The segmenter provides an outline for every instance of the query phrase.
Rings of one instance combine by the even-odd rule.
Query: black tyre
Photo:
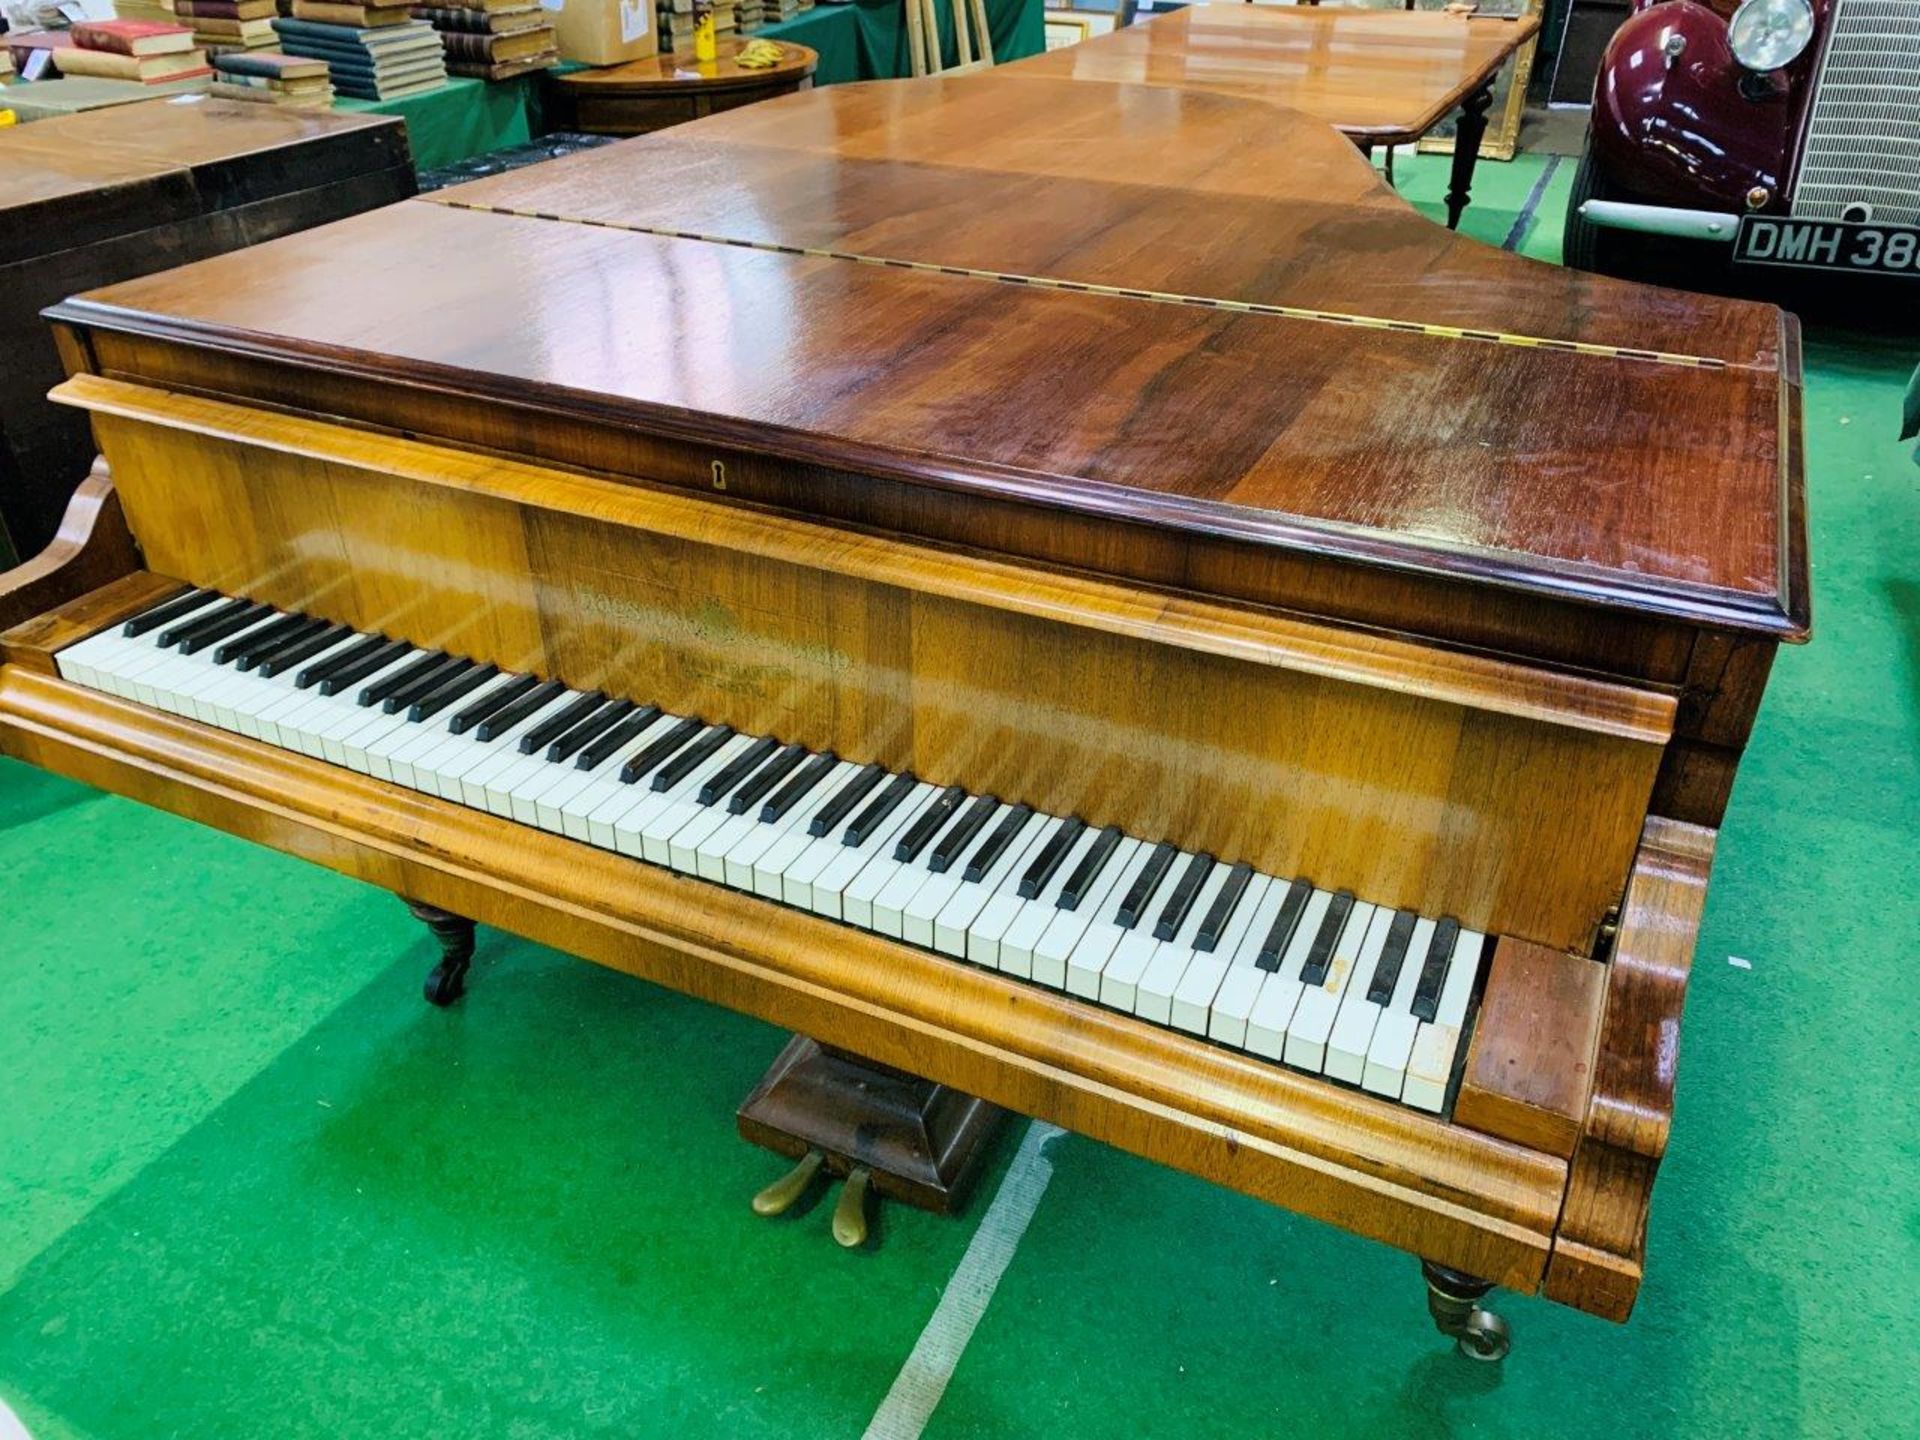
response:
[[[1563,263],[1570,267],[1601,274],[1623,275],[1622,256],[1617,233],[1594,224],[1581,214],[1581,208],[1587,200],[1615,198],[1594,162],[1589,134],[1589,146],[1579,163],[1569,197],[1563,236]]]

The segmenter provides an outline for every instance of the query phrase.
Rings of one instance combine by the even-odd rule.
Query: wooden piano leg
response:
[[[1491,1282],[1424,1260],[1421,1267],[1427,1285],[1429,1311],[1439,1331],[1454,1338],[1460,1353],[1478,1361],[1497,1362],[1505,1358],[1510,1348],[1510,1332],[1503,1318],[1481,1307],[1480,1303],[1494,1288]]]
[[[833,1218],[834,1238],[847,1247],[857,1246],[867,1237],[864,1197],[867,1189],[943,1214],[955,1208],[986,1154],[987,1143],[1005,1112],[995,1106],[935,1083],[795,1035],[736,1113],[739,1132],[747,1141],[800,1160],[793,1171],[755,1196],[756,1213],[782,1214],[802,1196],[820,1173],[847,1177],[848,1184]]]
[[[451,1004],[464,993],[466,976],[475,948],[475,922],[434,906],[402,897],[411,914],[426,925],[440,945],[443,956],[430,973],[424,985],[425,998],[434,1005],[443,1007]]]
[[[1486,130],[1487,114],[1492,102],[1492,88],[1490,82],[1466,98],[1462,103],[1456,124],[1449,188],[1446,198],[1449,229],[1456,229],[1469,200],[1471,184],[1479,149]]]

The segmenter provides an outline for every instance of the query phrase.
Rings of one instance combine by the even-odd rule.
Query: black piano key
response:
[[[483,666],[477,665],[470,669],[452,676],[420,697],[407,711],[408,722],[417,723],[434,718],[455,702],[468,696],[476,689],[497,677],[500,673],[497,666],[489,664]]]
[[[1153,932],[1156,939],[1163,941],[1173,940],[1183,925],[1202,887],[1217,863],[1213,855],[1202,853],[1192,858],[1176,883],[1157,921]]]
[[[475,738],[482,743],[493,741],[568,693],[567,687],[558,680],[538,684],[481,721],[475,729]]]
[[[903,772],[892,779],[888,784],[849,825],[843,837],[843,843],[850,847],[857,847],[864,844],[891,813],[903,802],[919,783],[917,777],[910,772]]]
[[[1401,909],[1395,914],[1367,991],[1367,998],[1370,1003],[1385,1005],[1390,1002],[1398,981],[1417,918],[1416,912]]]
[[[1230,923],[1253,875],[1252,866],[1242,861],[1233,866],[1216,897],[1214,903],[1202,920],[1195,942],[1195,950],[1200,953],[1212,953],[1216,948],[1222,934]]]
[[[966,799],[966,793],[963,787],[956,785],[944,789],[929,807],[916,818],[896,844],[893,858],[897,861],[910,862],[916,859],[941,831]]]
[[[803,745],[793,744],[782,748],[739,788],[728,797],[727,808],[729,814],[740,815],[758,803],[806,759],[809,753]]]
[[[238,657],[235,668],[244,672],[258,669],[263,675],[282,673],[287,667],[276,662],[289,653],[299,650],[316,637],[326,636],[323,648],[329,648],[354,633],[347,627],[330,623],[321,619],[303,617],[302,623],[286,631],[271,643],[253,647]],[[308,655],[318,651],[304,651]],[[266,669],[273,664],[273,670]]]
[[[1099,877],[1124,837],[1118,826],[1106,826],[1097,834],[1091,847],[1063,886],[1057,901],[1057,908],[1068,911],[1075,911],[1091,887]]]
[[[1171,842],[1163,841],[1156,845],[1144,867],[1122,900],[1115,916],[1115,923],[1124,929],[1134,929],[1177,854],[1177,848]]]
[[[1305,907],[1312,894],[1312,886],[1302,878],[1291,882],[1281,907],[1272,924],[1256,959],[1256,967],[1267,972],[1277,972],[1282,958],[1296,931]]]
[[[219,597],[218,592],[201,589],[194,589],[145,611],[129,620],[122,626],[122,634],[127,637],[139,637],[204,607]]]
[[[349,661],[344,657],[332,657],[296,677],[296,688],[317,683],[320,696],[333,696],[397,663],[410,653],[411,647],[402,641],[384,641]]]
[[[310,634],[294,639],[277,648],[270,654],[257,658],[257,674],[262,678],[271,678],[292,669],[346,641],[354,633],[349,626],[343,625],[326,625]]]
[[[461,734],[476,726],[539,685],[537,676],[525,675],[505,685],[495,687],[450,718],[448,729],[451,734]]]
[[[1353,909],[1354,895],[1343,890],[1333,895],[1304,962],[1300,978],[1303,985],[1311,987],[1323,984],[1328,976],[1332,956]]]
[[[160,649],[170,648],[231,616],[250,610],[254,603],[241,599],[232,599],[211,609],[197,612],[162,630],[155,641]]]
[[[301,671],[295,678],[295,689],[307,689],[319,682],[337,675],[394,643],[381,636],[367,636],[355,644],[348,646]]]
[[[619,779],[626,784],[636,783],[666,761],[677,751],[705,728],[705,722],[692,716],[679,721],[663,735],[653,740],[627,761],[620,772]]]
[[[812,836],[823,836],[835,828],[885,775],[884,767],[874,762],[864,767],[848,780],[819,811],[809,823],[807,832]]]
[[[662,713],[658,706],[649,704],[633,710],[612,727],[581,749],[576,764],[577,769],[592,770],[622,750],[658,720]]]
[[[994,796],[982,796],[975,799],[956,824],[941,837],[929,857],[928,870],[935,874],[945,873],[1001,805]]]
[[[183,638],[178,648],[182,655],[196,654],[219,641],[258,624],[274,613],[271,607],[262,603],[255,603],[201,629],[195,634]]]
[[[521,754],[531,754],[544,748],[608,701],[603,693],[595,692],[577,698],[530,730],[519,740],[518,749]]]
[[[437,665],[423,671],[408,683],[397,688],[381,702],[382,711],[387,714],[404,713],[418,699],[474,667],[474,662],[457,657],[441,656]]]
[[[1021,877],[1016,892],[1019,898],[1030,899],[1039,895],[1065,860],[1072,847],[1087,827],[1084,821],[1076,817],[1069,817],[1057,828]]]
[[[1432,1023],[1436,1018],[1440,995],[1451,957],[1459,936],[1459,923],[1451,918],[1443,918],[1436,924],[1410,1007],[1412,1015],[1425,1022]]]
[[[808,795],[839,762],[836,753],[829,751],[816,756],[778,790],[762,807],[759,818],[762,823],[772,823],[781,820],[794,806]]]
[[[651,789],[657,793],[665,791],[680,783],[696,768],[710,758],[738,733],[731,726],[717,725],[690,743],[657,771],[650,782]]]
[[[275,646],[289,631],[325,623],[299,614],[287,614],[274,621],[254,629],[243,635],[223,641],[215,647],[212,659],[218,665],[250,656],[263,649]],[[236,668],[243,669],[252,668],[245,663]]]
[[[549,762],[562,763],[570,759],[582,748],[617,723],[635,708],[633,702],[624,699],[611,702],[596,708],[584,719],[556,739],[547,749],[545,757]]]
[[[708,807],[727,796],[779,747],[778,741],[771,737],[762,737],[748,745],[703,784],[696,797],[697,803]]]
[[[426,675],[450,663],[450,657],[437,652],[426,652],[414,661],[396,671],[389,673],[362,689],[357,699],[358,705],[366,707],[384,703],[387,698]]]
[[[994,865],[1033,815],[1032,807],[1022,804],[1010,808],[988,837],[968,860],[962,877],[965,883],[978,883]]]

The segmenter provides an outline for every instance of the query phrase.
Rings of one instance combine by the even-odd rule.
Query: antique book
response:
[[[88,49],[77,45],[59,51],[56,61],[62,75],[156,83],[186,79],[210,74],[204,53],[197,50],[143,57]]]
[[[411,8],[404,0],[398,5],[375,6],[346,3],[331,3],[327,0],[294,0],[293,13],[296,18],[322,23],[359,28],[389,27],[406,23],[412,19]]]
[[[276,0],[176,0],[175,11],[179,15],[196,21],[206,19],[249,20],[270,19],[278,13]]]
[[[497,82],[552,68],[559,62],[558,50],[551,48],[525,58],[495,63],[489,63],[449,59],[447,65],[449,74]]]
[[[83,22],[72,26],[70,32],[76,47],[126,56],[142,57],[189,51],[193,48],[192,30],[182,25],[117,19],[112,21]]]
[[[229,76],[258,77],[269,81],[288,82],[309,79],[323,81],[328,77],[328,65],[324,59],[287,55],[277,52],[255,52],[223,55],[214,60],[214,68]]]
[[[514,9],[491,12],[470,7],[414,7],[414,17],[432,24],[441,32],[510,34],[551,26],[547,13],[535,5],[525,5]]]
[[[557,48],[555,34],[550,26],[534,30],[501,35],[441,31],[440,36],[449,63],[456,61],[472,64],[491,65],[525,59]]]

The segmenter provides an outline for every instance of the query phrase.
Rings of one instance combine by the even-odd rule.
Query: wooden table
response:
[[[76,291],[141,276],[374,208],[415,193],[404,123],[394,118],[303,112],[192,95],[136,102],[0,130],[0,538],[23,557],[44,547],[96,452],[85,418],[44,398],[64,374],[51,334],[38,312]]]
[[[1193,6],[1004,68],[1007,74],[1143,83],[1262,99],[1308,113],[1334,126],[1364,150],[1416,141],[1456,108],[1460,111],[1447,205],[1452,228],[1466,205],[1495,77],[1505,61],[1538,30],[1538,17],[1464,18],[1443,13],[1224,4]]]
[[[639,135],[810,87],[819,56],[812,48],[786,41],[774,41],[784,53],[779,62],[767,68],[743,68],[735,58],[747,40],[721,39],[715,61],[699,63],[690,56],[666,54],[620,65],[576,71],[551,78],[558,127],[598,134]]]

